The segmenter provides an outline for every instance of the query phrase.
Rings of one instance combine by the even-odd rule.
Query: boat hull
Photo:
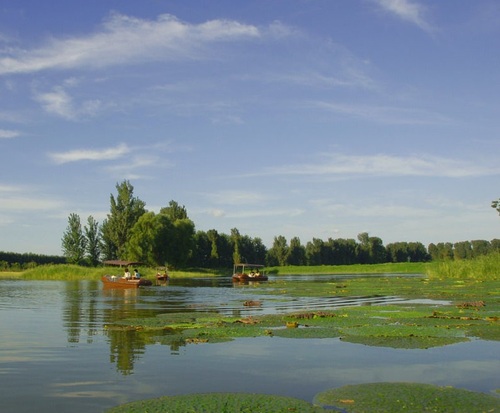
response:
[[[244,274],[238,273],[240,274],[234,274],[232,277],[233,281],[245,282],[254,281],[267,281],[268,279],[269,278],[265,275],[253,276],[253,277],[247,274],[243,273]]]
[[[111,288],[137,288],[141,286],[152,286],[152,281],[145,279],[131,279],[127,280],[120,277],[107,275],[101,278],[103,283],[104,287]]]

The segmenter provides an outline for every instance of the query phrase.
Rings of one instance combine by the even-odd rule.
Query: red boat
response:
[[[268,277],[264,271],[264,265],[256,264],[235,264],[232,277],[233,281],[245,282],[256,281],[267,281]]]
[[[141,286],[151,286],[152,282],[149,280],[141,278],[125,278],[121,276],[111,275],[104,275],[101,279],[105,288],[137,288]],[[109,260],[104,262],[104,264],[107,265],[123,267],[127,268],[131,266],[137,266],[143,263],[138,262],[119,260]]]
[[[110,275],[106,275],[101,278],[103,283],[104,287],[119,288],[137,288],[141,286],[151,286],[152,282],[149,280],[141,278],[139,279],[125,279],[119,276]]]
[[[156,285],[166,285],[170,278],[167,271],[167,267],[159,267],[158,269],[157,267],[156,281]]]

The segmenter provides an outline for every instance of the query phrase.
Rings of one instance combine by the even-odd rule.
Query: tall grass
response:
[[[68,264],[49,264],[39,266],[21,273],[17,273],[19,277],[32,280],[69,280],[92,279],[100,279],[103,275],[112,274],[122,276],[125,268],[113,267],[100,267],[94,268]],[[184,271],[169,271],[170,276],[178,278],[201,277],[220,275],[220,271],[199,269],[191,269]],[[152,279],[156,276],[157,270],[153,268],[138,268],[143,277]]]
[[[294,266],[272,267],[267,268],[267,273],[280,275],[289,274],[368,274],[372,273],[376,274],[387,273],[417,274],[421,274],[425,273],[428,265],[428,263],[415,262],[408,262],[406,263],[393,263],[371,264],[336,265],[306,266]]]
[[[26,279],[47,280],[66,280],[89,279],[98,279],[107,272],[105,268],[93,268],[67,264],[50,264],[48,265],[42,265],[26,271],[22,273],[22,278]]]
[[[487,280],[500,280],[500,253],[493,253],[468,260],[455,260],[451,261],[435,262],[428,266],[426,274],[431,278],[446,279],[464,279]]]

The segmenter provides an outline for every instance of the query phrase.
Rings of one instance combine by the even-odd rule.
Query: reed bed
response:
[[[493,281],[500,279],[500,253],[493,253],[468,260],[450,260],[439,262],[435,262],[428,266],[426,273],[430,278],[443,279],[464,279],[487,280]]]

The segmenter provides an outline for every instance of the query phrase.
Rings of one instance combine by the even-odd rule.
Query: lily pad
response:
[[[107,410],[106,413],[158,413],[162,412],[175,413],[205,413],[209,412],[226,413],[250,413],[254,412],[265,413],[320,413],[325,411],[321,408],[313,405],[305,401],[289,397],[257,394],[237,393],[210,393],[206,394],[195,394],[175,396],[166,396],[158,398],[138,401],[129,403]]]
[[[301,327],[297,328],[274,329],[270,331],[273,333],[269,335],[285,338],[309,339],[326,338],[334,338],[339,337],[339,331],[334,328],[328,328],[306,327]]]
[[[350,413],[399,413],[403,411],[407,413],[448,412],[460,413],[481,412],[492,412],[500,410],[500,399],[494,396],[450,387],[441,387],[427,384],[411,383],[368,383],[370,384],[350,385],[325,391],[316,395],[314,403],[325,408],[334,409]]]

